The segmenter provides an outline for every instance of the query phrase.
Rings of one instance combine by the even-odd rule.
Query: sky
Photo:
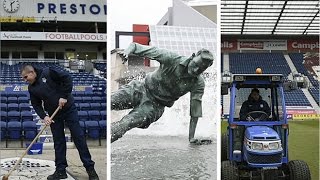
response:
[[[110,27],[109,39],[111,42],[111,49],[115,49],[115,41],[114,43],[115,38],[114,31],[132,31],[132,24],[148,24],[153,25],[157,24],[160,20],[166,13],[168,10],[168,8],[172,6],[172,0],[112,0],[108,5],[108,19]],[[132,36],[126,37],[120,37],[120,49],[124,49],[128,46],[131,41],[132,43]]]

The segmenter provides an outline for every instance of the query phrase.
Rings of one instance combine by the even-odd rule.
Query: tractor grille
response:
[[[266,164],[277,163],[281,163],[282,161],[282,153],[275,154],[271,155],[259,155],[248,153],[248,162],[251,163]]]

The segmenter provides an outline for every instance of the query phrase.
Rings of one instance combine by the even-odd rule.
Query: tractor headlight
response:
[[[252,142],[252,146],[251,146],[253,150],[262,150],[263,148],[263,144],[261,143],[256,142]]]
[[[271,150],[275,150],[279,149],[279,143],[277,142],[271,142],[273,143],[269,143],[269,149]]]

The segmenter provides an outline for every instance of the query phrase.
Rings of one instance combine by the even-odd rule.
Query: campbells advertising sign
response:
[[[263,40],[251,41],[239,40],[238,45],[238,50],[287,50],[287,41],[285,40],[279,40],[267,41]]]
[[[288,40],[288,50],[293,51],[312,52],[319,52],[319,40]]]

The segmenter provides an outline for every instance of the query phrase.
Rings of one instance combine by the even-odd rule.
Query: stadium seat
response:
[[[85,135],[86,133],[86,129],[84,121],[79,121],[80,126],[84,133]]]
[[[15,121],[19,121],[19,123],[21,119],[20,114],[20,112],[18,111],[9,111],[7,114],[7,120],[8,122]]]
[[[1,104],[6,103],[7,103],[7,97],[5,97],[1,96]]]
[[[98,121],[100,129],[100,135],[102,138],[106,138],[106,120],[100,120],[102,121]]]
[[[93,138],[91,139],[96,139],[100,138],[100,127],[98,121],[86,121],[85,124],[87,132],[88,137]]]
[[[95,96],[94,95],[94,93],[92,92],[85,92],[84,96],[89,97]],[[92,83],[92,82],[91,81],[91,83]]]
[[[102,99],[102,97],[97,96],[93,96],[92,99],[93,102],[100,103],[105,103]]]
[[[1,131],[0,135],[0,139],[2,140],[6,138],[7,130],[7,123],[3,121],[0,121],[0,131]]]
[[[88,119],[88,115],[87,111],[78,111],[79,122],[80,121],[87,121]]]
[[[104,102],[105,103],[101,103],[101,108],[102,110],[106,110],[106,103]]]
[[[29,121],[33,121],[33,113],[32,115],[31,111],[22,111],[21,114],[21,120],[22,122]]]
[[[74,102],[77,103],[82,103],[82,97],[77,96],[75,97],[74,98]]]
[[[30,121],[26,121],[22,123],[22,125],[23,129],[22,127],[24,134],[24,138],[28,140],[31,140],[35,138],[37,134],[37,129],[36,122]]]
[[[8,104],[13,103],[18,103],[18,101],[17,97],[9,97],[8,96],[7,101]]]
[[[21,139],[22,131],[21,127],[21,123],[19,122],[8,122],[7,125],[8,138],[11,139]]]
[[[92,111],[88,111],[88,114],[89,118],[88,116],[89,121],[100,121],[101,119],[101,115],[99,111],[95,110],[90,110]]]
[[[6,122],[7,122],[7,111],[2,111],[1,109],[1,118],[0,116],[1,119],[0,120]]]
[[[79,103],[80,110],[82,111],[86,111],[91,110],[91,107],[89,103]]]
[[[101,105],[100,103],[90,103],[90,110],[100,110],[98,111],[102,110]]]
[[[7,111],[7,104],[3,103],[1,103],[1,104],[0,108],[1,106],[1,111]]]
[[[29,98],[27,97],[18,97],[18,103],[29,103]]]
[[[16,103],[11,103],[7,105],[7,111],[19,111],[19,105]]]
[[[31,111],[30,104],[26,103],[20,103],[19,106],[20,111]]]
[[[106,112],[106,110],[102,111],[100,111],[101,119],[102,120],[106,120],[106,115],[107,117]]]
[[[85,96],[85,92],[79,91],[80,92],[76,92],[76,96],[78,97],[82,97]]]
[[[82,97],[82,102],[85,103],[91,103],[92,102],[92,98],[90,97],[84,97],[86,96]]]

